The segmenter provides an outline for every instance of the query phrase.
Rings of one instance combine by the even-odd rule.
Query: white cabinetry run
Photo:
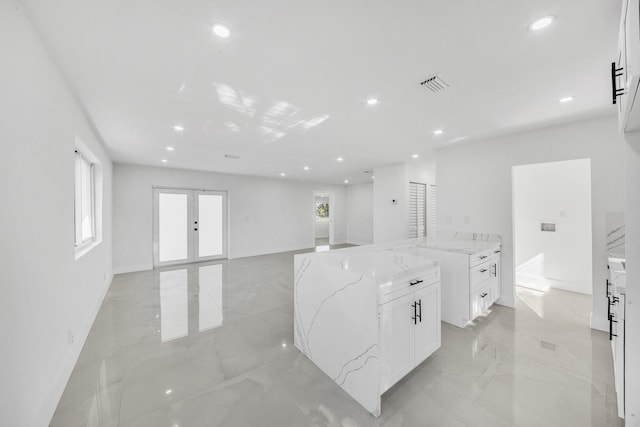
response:
[[[484,312],[499,299],[501,291],[500,268],[501,244],[496,236],[496,241],[480,240],[448,237],[438,238],[412,239],[394,244],[392,247],[397,250],[404,247],[416,247],[424,250],[424,254],[429,258],[439,261],[441,269],[442,297],[441,304],[442,320],[459,327],[464,327]]]
[[[619,128],[620,132],[630,132],[640,130],[640,94],[638,90],[640,83],[640,0],[623,0],[617,56],[611,71],[613,102],[618,106]]]
[[[317,253],[295,255],[294,290],[294,342],[296,347],[351,396],[375,416],[380,416],[380,395],[440,347],[441,339],[440,290],[440,271],[438,263],[428,259],[420,248],[395,251],[372,245]]]

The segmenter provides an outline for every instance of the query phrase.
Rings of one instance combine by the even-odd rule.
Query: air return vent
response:
[[[439,93],[449,88],[449,84],[444,81],[441,77],[436,74],[428,78],[424,81],[420,83],[423,87],[433,93]]]

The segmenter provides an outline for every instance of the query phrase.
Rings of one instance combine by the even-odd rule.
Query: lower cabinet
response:
[[[409,288],[406,294],[379,306],[381,357],[381,394],[387,390],[439,348],[441,344],[440,309],[440,282],[416,289]]]

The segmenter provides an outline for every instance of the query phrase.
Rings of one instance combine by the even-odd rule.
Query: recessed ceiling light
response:
[[[559,100],[560,103],[566,103],[571,101],[575,98],[572,96],[568,96],[560,99]]]
[[[165,148],[167,149],[165,150],[170,151],[174,151],[174,147],[170,146],[169,146]]]
[[[548,15],[543,17],[542,17],[532,22],[528,27],[529,31],[538,31],[543,29],[547,27],[552,23],[554,19],[554,15]]]
[[[162,159],[161,161],[162,163],[166,163],[169,161],[166,159]]]
[[[310,169],[309,166],[304,166],[303,170],[304,169],[306,171],[308,171]]]
[[[349,183],[349,180],[344,180],[344,183],[347,184]]]
[[[172,393],[172,389],[169,389],[165,391],[165,395],[166,394],[168,395]]]
[[[413,153],[412,158],[415,159],[419,158],[419,155],[418,154],[414,154]]]
[[[342,162],[344,159],[341,157],[337,157],[337,159],[335,159],[339,162]]]
[[[280,174],[281,177],[285,177],[287,175],[283,172],[281,173]]]
[[[225,26],[220,24],[217,24],[212,27],[212,29],[215,35],[221,38],[227,38],[230,36],[230,32],[229,28]]]
[[[179,125],[175,125],[174,127],[173,125],[173,129],[178,132],[182,132],[184,130],[183,126]]]
[[[444,133],[444,130],[440,129],[436,129],[438,130],[434,130],[433,133],[435,135],[440,135]]]
[[[371,179],[375,179],[375,176],[372,176]]]
[[[380,101],[376,98],[370,98],[366,101],[368,105],[375,105]]]

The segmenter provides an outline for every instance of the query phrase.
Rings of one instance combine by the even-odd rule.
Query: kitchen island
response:
[[[395,248],[374,245],[295,255],[294,290],[294,345],[351,396],[376,417],[380,415],[382,394],[440,347],[441,341],[440,284],[440,268],[437,262],[429,259],[424,249],[417,247]]]

